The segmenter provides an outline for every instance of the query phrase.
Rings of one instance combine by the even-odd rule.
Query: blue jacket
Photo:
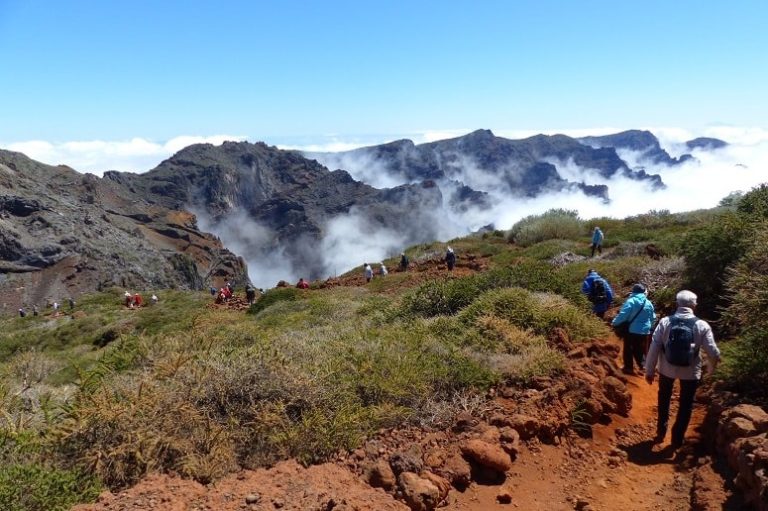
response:
[[[581,290],[585,295],[589,296],[595,279],[602,279],[605,284],[607,300],[606,302],[593,304],[593,311],[597,313],[605,312],[609,307],[613,299],[613,292],[607,280],[603,278],[596,272],[592,271],[587,276],[583,282]]]
[[[654,306],[651,301],[647,299],[645,293],[633,293],[624,303],[619,313],[612,322],[613,326],[630,320],[637,315],[630,325],[629,330],[630,333],[641,335],[646,335],[650,333],[652,325],[656,318]]]
[[[604,237],[602,232],[600,229],[596,229],[593,233],[592,239],[592,243],[598,245],[602,244],[603,238]]]

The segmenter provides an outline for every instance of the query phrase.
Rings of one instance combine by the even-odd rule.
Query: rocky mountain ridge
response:
[[[662,148],[658,139],[649,131],[631,130],[607,136],[574,138],[564,135],[538,135],[524,139],[515,140],[497,136],[490,131],[481,129],[460,137],[417,145],[408,139],[336,153],[304,153],[307,157],[314,158],[331,168],[344,168],[356,175],[364,175],[372,168],[398,182],[412,182],[427,178],[437,182],[454,181],[461,185],[465,194],[470,190],[482,193],[488,191],[488,184],[477,176],[491,176],[504,187],[506,193],[523,197],[534,197],[547,191],[580,190],[589,195],[608,200],[610,196],[607,181],[618,175],[648,183],[653,190],[665,187],[660,175],[647,173],[644,167],[633,168],[620,157],[619,150],[629,150],[639,153],[639,162],[651,165],[677,165],[693,159],[688,153],[674,159]],[[569,165],[595,171],[600,180],[587,183],[585,179],[574,181],[563,177],[562,167]],[[690,148],[720,148],[726,143],[715,139],[697,139],[688,143]]]
[[[678,165],[690,157],[671,158],[651,133],[635,130],[602,137],[536,136],[517,141],[495,136],[490,130],[479,130],[461,137],[418,145],[406,139],[341,153],[300,154],[259,143],[227,142],[221,145],[199,144],[188,146],[144,174],[106,171],[103,178],[79,173],[69,167],[44,165],[15,152],[0,151],[0,288],[6,291],[5,309],[52,301],[113,285],[141,289],[172,287],[195,288],[221,285],[225,280],[248,281],[246,261],[259,270],[258,281],[271,284],[282,278],[323,278],[344,268],[329,266],[328,253],[342,253],[346,262],[358,255],[358,245],[385,244],[387,254],[417,243],[457,235],[444,227],[452,215],[492,207],[500,194],[523,199],[551,191],[580,190],[601,200],[609,200],[608,180],[618,175],[648,183],[652,189],[664,186],[660,176],[628,165],[618,154],[621,149],[639,152],[654,163]],[[402,185],[377,188],[353,177],[356,165],[364,165],[369,172],[384,172]],[[560,170],[566,163],[593,170],[606,181],[589,183],[565,179]],[[691,148],[716,148],[725,143],[712,138],[689,141]]]

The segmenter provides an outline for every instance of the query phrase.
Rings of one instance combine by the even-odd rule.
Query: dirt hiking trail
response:
[[[683,448],[675,452],[669,444],[669,434],[663,444],[653,445],[651,439],[655,436],[657,384],[648,385],[642,376],[628,376],[627,386],[632,395],[632,408],[627,418],[613,415],[608,425],[594,425],[592,438],[571,437],[562,446],[529,444],[524,447],[503,485],[511,497],[511,504],[499,503],[500,489],[496,486],[473,485],[463,493],[455,492],[453,501],[444,509],[470,511],[517,508],[531,510],[650,510],[687,511],[692,509],[691,492],[693,485],[693,467],[706,461],[698,446],[700,431],[705,412],[700,403],[696,404]],[[709,505],[698,509],[723,509],[722,504],[727,498],[721,481],[715,481],[720,491],[709,499]],[[677,389],[674,394],[671,417],[675,420]]]

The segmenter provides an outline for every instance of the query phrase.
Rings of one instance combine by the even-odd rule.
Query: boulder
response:
[[[732,418],[725,423],[723,429],[723,433],[727,441],[732,441],[738,438],[750,437],[755,435],[758,433],[753,422],[743,417],[737,417]]]
[[[374,462],[368,462],[363,465],[363,478],[371,487],[380,487],[387,491],[391,491],[395,488],[396,482],[396,477],[390,466],[386,461],[380,459]]]
[[[439,503],[443,503],[446,500],[451,487],[451,483],[446,479],[429,471],[425,471],[420,474],[422,478],[427,480],[431,482],[438,488],[439,492]]]
[[[632,406],[632,396],[625,384],[615,377],[611,376],[607,376],[603,381],[603,388],[606,398],[616,405],[616,412],[623,416],[627,416]]]
[[[424,468],[424,464],[422,460],[422,453],[421,448],[417,445],[413,445],[406,450],[397,452],[392,455],[389,460],[389,463],[395,475],[398,475],[404,472],[420,473]]]
[[[470,460],[483,467],[489,468],[497,472],[503,473],[510,469],[512,465],[512,461],[509,455],[501,447],[479,439],[472,439],[464,442],[461,446],[462,454]]]
[[[761,407],[747,404],[740,404],[731,409],[728,413],[727,416],[731,418],[736,417],[744,418],[752,423],[758,434],[763,433],[768,431],[768,414]]]
[[[440,496],[440,491],[436,485],[431,481],[421,477],[415,473],[411,472],[402,472],[398,478],[398,485],[401,491],[406,504],[414,511],[430,511],[435,509],[441,501]]]
[[[463,457],[456,453],[447,457],[444,464],[438,472],[450,481],[453,486],[461,490],[467,487],[471,481],[471,468],[468,462]]]
[[[517,431],[522,439],[525,440],[532,438],[536,436],[541,426],[539,420],[533,417],[521,414],[514,414],[509,419],[508,425]]]
[[[509,427],[500,428],[500,439],[502,448],[514,459],[518,454],[520,450],[520,436],[516,429]]]

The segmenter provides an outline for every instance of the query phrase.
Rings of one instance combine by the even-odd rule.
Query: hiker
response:
[[[142,307],[142,298],[140,294],[139,293],[135,293],[133,297],[133,304],[138,308]]]
[[[131,308],[133,307],[133,296],[130,292],[126,291],[125,290],[124,297],[124,302],[126,307]]]
[[[386,267],[383,262],[381,263],[380,264],[380,268],[379,272],[380,276],[385,277],[387,274],[388,276],[388,271]]]
[[[230,296],[234,293],[234,288],[230,281],[229,280],[226,284],[226,287],[228,291]]]
[[[217,291],[216,287],[212,286],[208,288],[211,295],[212,296],[216,296],[217,292]]]
[[[53,308],[54,312],[58,311],[59,307],[59,303],[58,302],[54,302],[53,304]]]
[[[255,288],[250,285],[246,286],[246,299],[249,304],[253,304],[255,302],[256,296],[256,292]]]
[[[152,294],[151,299],[152,306],[157,304],[159,300],[157,296],[154,294]]]
[[[401,253],[400,264],[400,270],[403,271],[407,271],[408,269],[409,264],[409,260],[404,251]]]
[[[68,300],[68,302],[70,310],[74,310],[76,303],[74,299],[70,297]]]
[[[309,284],[305,281],[303,277],[302,276],[296,286],[296,288],[303,289],[309,289]]]
[[[602,244],[604,237],[603,233],[599,227],[595,226],[593,231],[591,249],[591,257],[594,257],[595,251],[596,249],[601,256],[602,252]]]
[[[364,263],[364,276],[367,284],[368,283],[369,283],[373,277],[373,271],[371,267],[368,263]]]
[[[593,305],[593,311],[598,317],[603,318],[613,299],[613,292],[608,282],[593,269],[589,269],[584,281],[581,289]]]
[[[18,311],[20,317],[23,318],[26,316],[26,310],[25,312],[24,308],[19,308]]]
[[[623,341],[623,374],[636,375],[633,365],[633,358],[639,371],[643,371],[643,358],[645,354],[645,346],[646,340],[656,316],[653,304],[647,297],[647,289],[642,283],[637,283],[632,288],[629,298],[624,302],[618,315],[613,320],[611,325],[615,328],[623,324],[625,329],[621,337]]]
[[[652,340],[645,366],[645,378],[648,384],[653,384],[657,368],[659,375],[657,433],[653,443],[660,443],[664,440],[667,430],[671,397],[675,379],[680,380],[680,392],[678,412],[672,430],[671,447],[676,449],[682,446],[684,436],[690,420],[696,390],[702,378],[702,361],[700,357],[701,347],[706,351],[708,362],[708,376],[712,374],[720,361],[720,351],[717,347],[711,327],[707,322],[696,317],[693,311],[697,304],[697,296],[689,290],[683,290],[676,294],[677,309],[674,315],[662,318],[653,333]]]
[[[445,261],[447,265],[449,271],[452,271],[455,266],[456,260],[456,256],[452,248],[449,246],[447,249],[445,257]]]

